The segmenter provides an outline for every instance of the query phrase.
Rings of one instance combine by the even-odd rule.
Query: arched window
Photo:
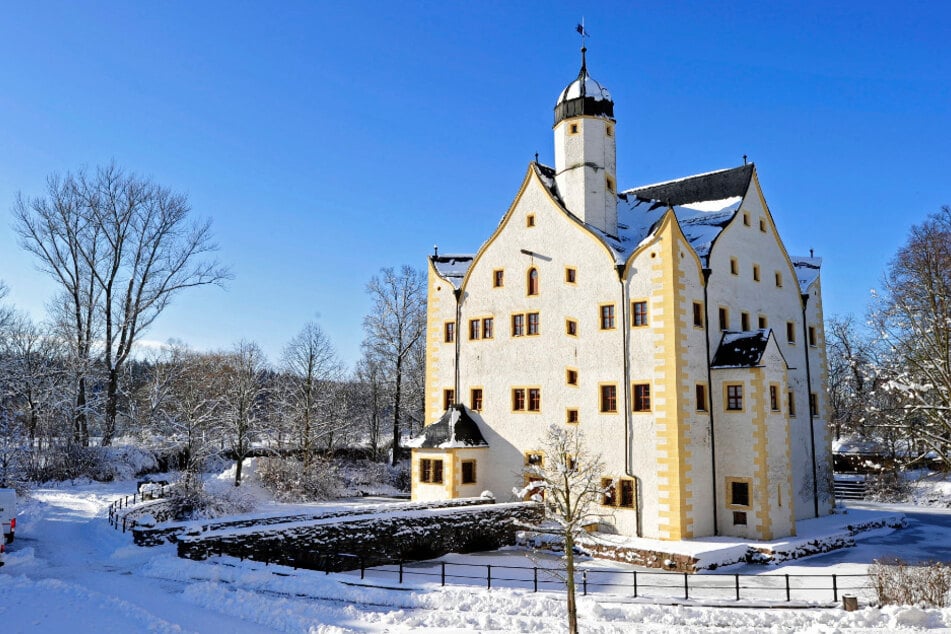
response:
[[[531,296],[539,294],[539,287],[538,274],[537,269],[533,268],[528,270],[527,283],[527,294]]]

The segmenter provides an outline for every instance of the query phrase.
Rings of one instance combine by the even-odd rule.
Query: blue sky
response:
[[[358,359],[362,317],[369,307],[364,284],[382,267],[409,264],[422,268],[435,243],[442,252],[472,252],[489,236],[511,201],[535,152],[552,164],[552,109],[559,92],[578,74],[579,40],[573,26],[585,15],[590,74],[610,89],[616,103],[619,188],[624,188],[742,164],[744,154],[755,160],[770,208],[790,253],[822,256],[825,314],[864,313],[869,292],[912,225],[951,200],[951,53],[951,5],[942,2],[846,3],[667,2],[663,3],[409,2],[320,3],[102,2],[7,3],[0,29],[0,270],[16,305],[40,318],[54,288],[15,243],[8,215],[16,193],[42,194],[46,175],[113,161],[188,196],[196,216],[212,218],[221,260],[231,266],[236,277],[225,290],[210,288],[183,293],[146,335],[156,341],[176,337],[197,348],[224,348],[243,338],[259,341],[273,359],[306,321],[316,318],[349,364]]]

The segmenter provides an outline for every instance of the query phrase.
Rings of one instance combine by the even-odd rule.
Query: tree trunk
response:
[[[117,368],[109,370],[107,390],[107,397],[103,435],[101,441],[101,446],[106,447],[111,445],[116,428],[116,423],[118,408],[118,388],[119,376]]]
[[[397,358],[396,366],[394,406],[393,435],[392,460],[391,465],[395,467],[398,463],[398,455],[400,436],[400,424],[399,426],[400,416],[401,383],[402,375],[402,356]]]
[[[76,403],[76,410],[74,418],[74,439],[81,447],[88,447],[89,443],[88,427],[86,407],[86,395],[85,378],[80,376],[78,384]]]
[[[565,537],[566,577],[567,605],[568,624],[569,634],[577,634],[578,630],[577,621],[577,610],[575,592],[574,567],[573,540],[573,536],[568,532]]]

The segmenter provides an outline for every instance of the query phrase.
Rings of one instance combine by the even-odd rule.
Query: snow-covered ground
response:
[[[388,588],[360,586],[359,574],[326,575],[222,558],[201,562],[177,559],[173,546],[148,549],[132,546],[130,536],[109,528],[105,513],[110,502],[134,490],[134,481],[106,484],[65,485],[38,489],[21,506],[16,540],[0,573],[0,622],[4,632],[207,632],[383,632],[417,630],[445,632],[563,632],[565,620],[564,594],[513,588],[484,589],[465,585],[440,587],[437,582],[408,578],[404,587],[370,574],[365,582]],[[698,602],[666,600],[660,602],[603,592],[579,598],[580,622],[584,632],[662,631],[667,632],[762,632],[766,631],[851,632],[951,629],[951,609],[921,609],[913,607],[863,608],[851,614],[831,605],[826,591],[810,597],[807,590],[795,605],[814,600],[825,607],[770,608],[744,601],[741,608],[729,601]],[[718,572],[775,574],[852,574],[863,571],[878,556],[901,556],[911,560],[951,558],[951,511],[904,507],[910,527],[894,532],[881,531],[860,542],[857,547],[774,567],[741,566]],[[446,561],[485,565],[517,562],[532,565],[521,553],[511,552],[447,556]]]

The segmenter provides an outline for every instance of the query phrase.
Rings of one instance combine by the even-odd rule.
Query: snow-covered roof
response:
[[[711,368],[730,368],[755,367],[759,365],[768,343],[771,331],[766,328],[753,331],[724,331],[711,364]]]
[[[444,449],[470,447],[487,447],[488,445],[481,433],[476,422],[472,419],[466,407],[460,404],[456,404],[451,406],[437,422],[424,428],[421,434],[406,442],[406,447],[419,448],[435,448]]]
[[[685,237],[704,264],[714,241],[738,211],[748,188],[754,167],[750,164],[740,167],[701,174],[625,191],[618,196],[618,236],[611,236],[589,225],[589,229],[598,235],[614,249],[618,263],[623,263],[638,246],[653,233],[657,223],[671,205]]]
[[[819,275],[822,261],[821,258],[813,257],[809,257],[789,256],[795,269],[802,293],[808,292],[809,288]]]
[[[457,289],[459,288],[465,275],[472,263],[475,255],[463,254],[451,254],[447,255],[430,256],[436,270],[440,275],[446,279]]]
[[[566,87],[559,96],[557,103],[561,103],[570,99],[585,98],[589,98],[599,101],[612,101],[610,92],[588,74],[586,69],[583,69],[579,77]]]

